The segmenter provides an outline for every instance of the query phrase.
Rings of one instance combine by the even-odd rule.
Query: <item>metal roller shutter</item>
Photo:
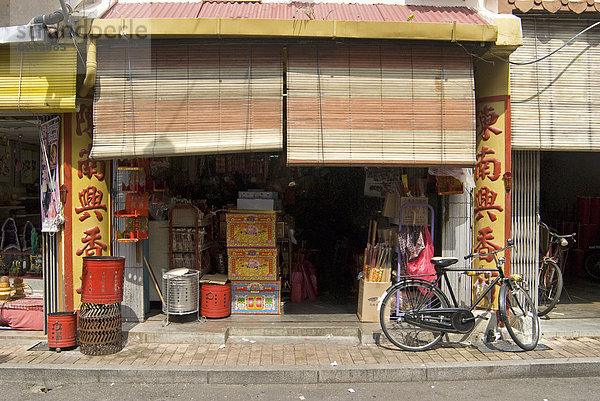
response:
[[[473,166],[475,159],[475,111],[473,71],[471,58],[460,48],[437,46],[383,44],[325,44],[293,45],[288,48],[287,159],[289,165],[327,164],[336,165]]]
[[[98,47],[98,75],[94,103],[94,131],[92,157],[100,159],[242,152],[279,151],[283,150],[282,123],[282,76],[281,47],[263,44],[219,44],[164,40],[100,43]]]

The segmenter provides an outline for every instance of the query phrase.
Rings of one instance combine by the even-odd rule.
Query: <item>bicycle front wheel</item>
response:
[[[558,265],[553,260],[545,260],[539,273],[538,298],[538,315],[542,316],[551,311],[559,300],[562,292],[563,284],[563,279],[561,271]]]
[[[397,284],[388,291],[383,300],[380,311],[380,324],[387,339],[399,348],[410,351],[418,351],[425,350],[435,345],[443,336],[444,332],[422,328],[407,322],[405,318],[407,313],[428,309],[447,308],[449,304],[444,294],[436,287],[427,282],[415,280],[407,280]]]
[[[528,293],[518,282],[512,280],[503,282],[499,295],[499,303],[500,319],[505,325],[510,335],[518,346],[527,351],[533,350],[537,345],[539,338],[539,318],[535,306]]]

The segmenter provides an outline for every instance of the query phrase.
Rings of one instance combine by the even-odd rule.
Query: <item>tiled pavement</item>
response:
[[[434,349],[421,352],[409,352],[389,347],[374,345],[358,345],[312,344],[308,341],[304,344],[229,344],[225,345],[211,344],[169,344],[137,343],[129,344],[119,353],[101,356],[84,355],[77,349],[63,351],[59,353],[52,351],[27,350],[38,342],[3,342],[0,346],[0,364],[39,365],[109,365],[152,366],[194,366],[213,367],[217,366],[234,367],[247,366],[254,367],[277,366],[351,366],[377,364],[381,365],[394,364],[422,364],[434,362],[464,362],[516,360],[521,361],[584,358],[600,358],[600,338],[568,338],[544,339],[538,350],[523,352],[517,350],[505,351],[493,350],[466,344],[444,343]]]
[[[0,381],[52,385],[64,383],[87,383],[91,382],[229,384],[350,383],[456,380],[498,378],[600,376],[600,337],[544,339],[536,351],[520,352],[515,347],[507,351],[491,350],[479,344],[473,345],[453,343],[443,343],[435,349],[422,352],[408,352],[379,345],[349,345],[313,343],[289,344],[234,343],[230,344],[178,344],[130,343],[119,353],[102,356],[85,356],[77,349],[58,352],[52,351],[28,350],[40,340],[0,341]]]

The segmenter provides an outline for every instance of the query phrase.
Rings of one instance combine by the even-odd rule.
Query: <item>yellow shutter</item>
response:
[[[77,65],[77,53],[72,45],[51,45],[43,43],[26,43],[20,45],[0,46],[0,112],[70,112],[75,111],[75,100]]]

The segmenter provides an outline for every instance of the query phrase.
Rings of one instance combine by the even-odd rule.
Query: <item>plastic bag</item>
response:
[[[420,253],[418,257],[411,261],[407,261],[407,272],[409,276],[416,276],[420,279],[426,280],[432,282],[436,277],[434,265],[431,263],[431,259],[434,255],[434,245],[429,231],[427,227],[424,227],[424,248]]]

